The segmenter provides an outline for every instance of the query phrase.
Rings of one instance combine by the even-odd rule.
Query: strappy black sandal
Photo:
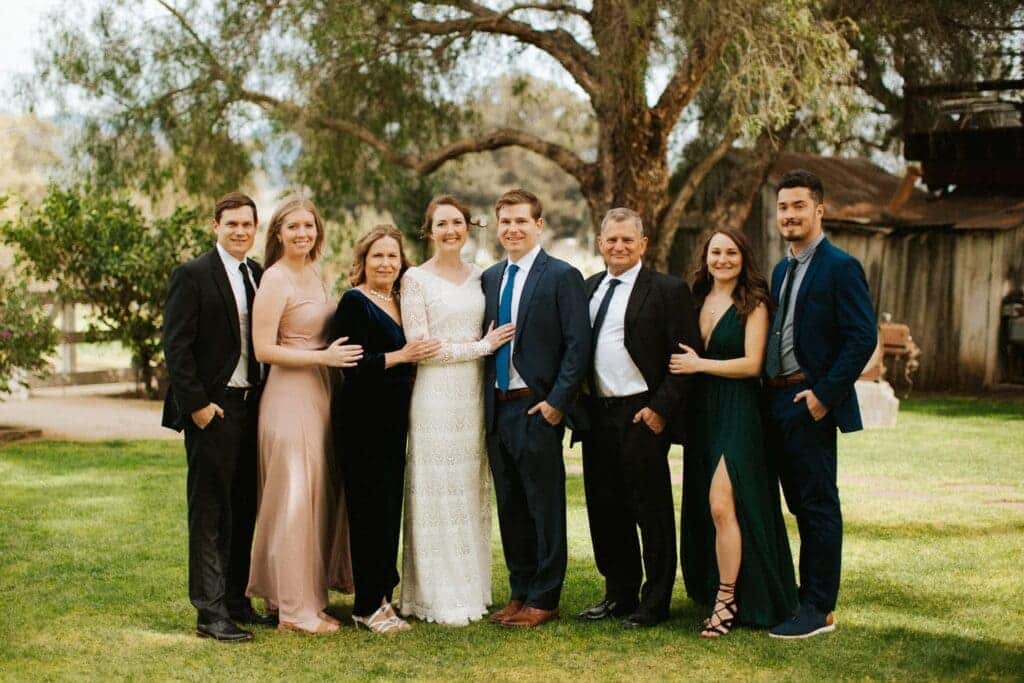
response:
[[[705,620],[700,635],[706,638],[714,638],[727,635],[735,625],[738,609],[735,597],[735,582],[731,583],[720,583],[716,603],[711,615]],[[717,615],[718,623],[712,625],[712,621]],[[727,599],[722,600],[722,594],[727,595]]]

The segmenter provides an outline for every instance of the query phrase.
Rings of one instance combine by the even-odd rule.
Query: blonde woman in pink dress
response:
[[[323,223],[314,205],[304,198],[292,198],[279,207],[272,218],[267,236],[264,276],[253,306],[253,344],[258,361],[271,365],[261,399],[258,429],[258,513],[247,596],[264,598],[269,611],[278,613],[279,629],[321,634],[338,630],[338,621],[325,612],[330,584],[351,591],[352,584],[343,500],[336,500],[328,454],[332,452],[330,426],[330,367],[352,367],[363,353],[359,346],[345,345],[346,339],[329,340],[326,333],[337,304],[328,295],[317,265],[324,237]]]

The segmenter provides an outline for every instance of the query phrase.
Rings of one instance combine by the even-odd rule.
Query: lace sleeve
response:
[[[431,337],[425,294],[422,285],[410,271],[402,279],[400,296],[403,325],[406,338],[411,341]],[[441,365],[475,360],[491,353],[489,343],[483,339],[471,342],[454,342],[442,340],[441,349],[437,355],[429,359],[420,361],[420,365]]]

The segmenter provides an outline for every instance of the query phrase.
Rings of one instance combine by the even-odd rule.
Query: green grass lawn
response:
[[[312,637],[257,628],[257,642],[232,646],[196,639],[186,583],[185,472],[183,449],[177,442],[29,443],[0,448],[0,678],[276,679],[283,678],[567,679],[703,679],[1024,678],[1024,404],[988,400],[948,399],[905,402],[897,429],[865,432],[840,437],[840,482],[846,527],[843,579],[835,634],[799,642],[779,642],[758,631],[740,630],[720,641],[706,641],[696,635],[703,613],[688,600],[678,580],[670,622],[643,632],[623,632],[616,623],[583,624],[568,616],[602,598],[602,583],[593,565],[580,476],[569,476],[570,561],[560,621],[531,632],[508,631],[485,622],[459,629],[416,623],[411,633],[382,638],[347,626],[335,635]],[[507,597],[506,576],[495,532],[494,597],[499,604]],[[352,597],[331,594],[335,612],[348,616]],[[575,452],[567,458],[572,470],[579,462]],[[795,554],[797,539],[788,515]]]

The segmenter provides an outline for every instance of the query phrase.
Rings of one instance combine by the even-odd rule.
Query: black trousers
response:
[[[830,413],[815,423],[804,402],[793,403],[795,394],[809,387],[806,383],[770,390],[769,455],[776,459],[781,483],[787,506],[796,519],[800,536],[799,578],[801,605],[809,604],[825,614],[835,609],[840,581],[842,545],[842,519],[837,482],[837,446],[836,425]]]
[[[589,407],[592,429],[583,435],[582,444],[585,489],[589,522],[597,569],[605,577],[607,598],[627,605],[637,603],[638,591],[640,595],[638,611],[660,617],[668,615],[677,566],[674,513],[670,470],[667,458],[670,442],[666,432],[656,436],[643,422],[633,424],[633,416],[648,403],[648,393],[622,398],[582,397]],[[640,589],[644,573],[647,580]]]
[[[546,610],[557,609],[566,572],[567,560],[565,473],[562,451],[564,425],[551,426],[539,412],[527,416],[528,409],[538,401],[535,397],[508,401],[495,401],[495,424],[488,434],[489,460],[494,481],[500,529],[506,563],[509,570],[510,600],[521,600],[528,606]]]
[[[245,593],[248,581],[257,500],[257,456],[256,441],[259,392],[252,392],[247,401],[239,397],[224,398],[219,403],[224,411],[224,417],[215,416],[207,427],[201,431],[190,419],[184,430],[188,466],[187,493],[189,552],[189,597],[198,614],[198,621],[203,624],[230,617],[230,612],[238,611],[251,604]]]
[[[397,566],[406,456],[406,439],[408,428],[407,422],[391,420],[385,425],[369,416],[361,425],[358,421],[347,422],[335,435],[343,475],[348,515],[355,595],[352,614],[363,617],[373,614],[381,605],[382,600],[391,600],[393,591],[399,582]],[[404,415],[408,409],[408,388],[403,402],[397,401],[399,414]],[[377,408],[390,414],[394,407],[390,404],[375,404]]]

